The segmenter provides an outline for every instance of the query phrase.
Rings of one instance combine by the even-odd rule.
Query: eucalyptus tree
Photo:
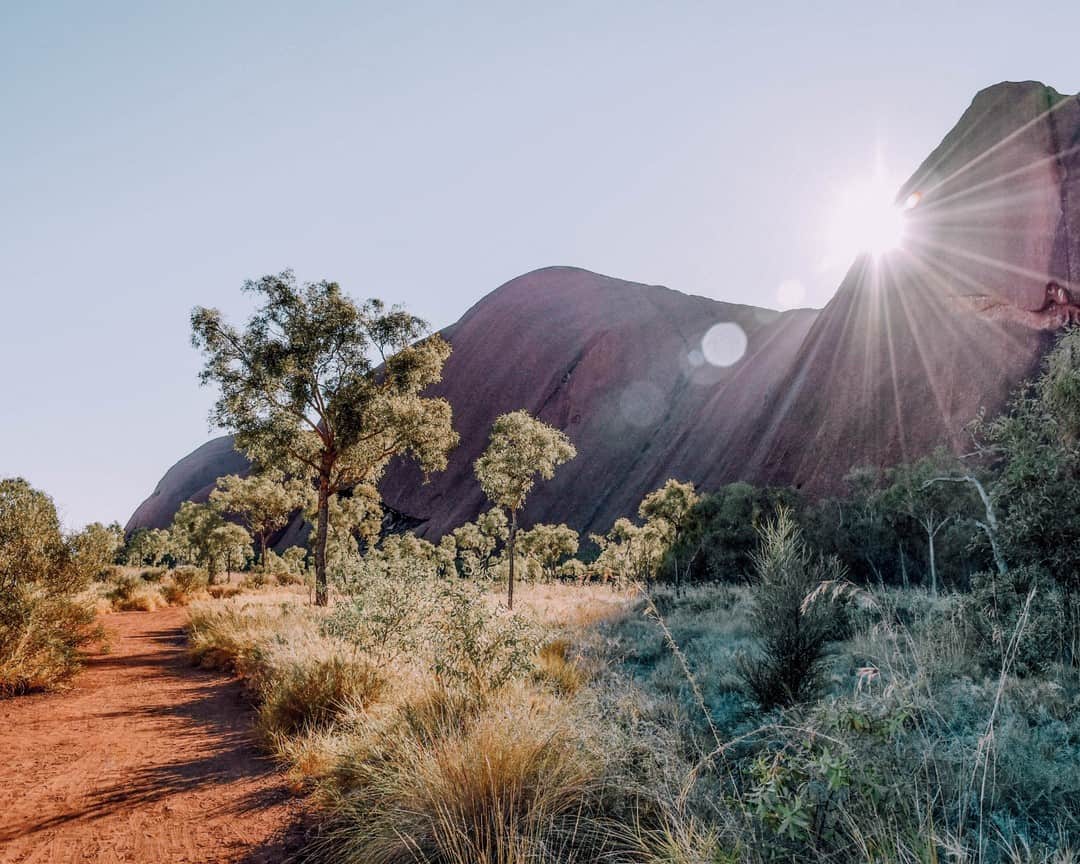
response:
[[[223,563],[228,581],[231,581],[231,575],[234,571],[234,563],[242,566],[252,555],[252,538],[245,528],[234,523],[226,523],[213,529],[207,537],[207,559],[211,582]]]
[[[677,554],[676,545],[681,539],[693,512],[700,499],[693,484],[669,479],[662,487],[647,495],[642,501],[639,507],[639,516],[649,522],[656,523],[665,537],[667,550],[671,551],[676,597],[680,594],[681,587],[680,570]]]
[[[210,494],[210,502],[219,512],[236,517],[258,543],[259,563],[265,563],[267,546],[271,536],[286,526],[292,514],[303,505],[307,484],[293,480],[287,480],[278,472],[260,472],[244,477],[229,475],[218,479],[215,490]]]
[[[226,523],[223,517],[213,508],[206,504],[184,501],[175,514],[169,532],[172,542],[174,555],[183,563],[208,566],[210,562],[210,536],[213,531]]]
[[[445,468],[449,452],[459,440],[451,425],[451,407],[444,399],[421,396],[426,388],[439,381],[451,347],[438,336],[428,336],[423,320],[374,298],[358,305],[333,282],[323,281],[298,286],[291,270],[244,283],[243,290],[262,299],[243,331],[228,325],[219,310],[197,307],[191,317],[193,344],[205,354],[201,382],[218,384],[221,393],[211,413],[211,421],[234,432],[236,445],[259,465],[312,479],[317,489],[315,542],[316,604],[327,604],[326,545],[331,498],[358,485],[377,483],[390,459],[400,454],[413,457],[425,473]]]
[[[578,532],[566,525],[536,524],[529,530],[521,533],[519,540],[523,553],[536,561],[548,582],[557,578],[560,566],[564,560],[573,556],[578,552],[580,539]]]
[[[508,512],[510,523],[507,542],[509,569],[507,605],[512,610],[515,567],[514,561],[518,511],[522,508],[537,479],[551,479],[557,467],[575,457],[576,450],[565,434],[559,430],[542,422],[524,410],[518,410],[498,417],[493,425],[487,450],[475,461],[474,469],[481,486],[490,501]]]

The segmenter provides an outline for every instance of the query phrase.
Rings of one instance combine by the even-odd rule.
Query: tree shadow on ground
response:
[[[136,675],[161,681],[148,704],[120,706],[90,715],[88,719],[108,725],[109,721],[159,725],[178,741],[177,751],[160,762],[143,765],[94,790],[79,806],[29,824],[0,827],[0,842],[35,833],[69,823],[93,821],[117,812],[222,784],[260,780],[259,788],[216,812],[227,815],[241,815],[279,804],[293,795],[271,761],[258,747],[253,732],[254,716],[250,698],[238,680],[192,667],[183,649],[186,641],[181,627],[146,633],[143,638],[172,646],[172,650],[89,657],[88,667],[129,667]],[[281,858],[251,858],[251,862]],[[124,741],[116,741],[114,746],[123,747]]]

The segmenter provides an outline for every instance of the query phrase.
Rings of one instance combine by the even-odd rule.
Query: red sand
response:
[[[296,803],[271,761],[264,757],[253,740],[251,706],[238,681],[191,667],[183,653],[185,611],[168,608],[159,612],[114,614],[103,619],[111,635],[111,653],[91,656],[71,691],[0,701],[0,860],[4,864],[46,862],[280,862],[296,844]]]

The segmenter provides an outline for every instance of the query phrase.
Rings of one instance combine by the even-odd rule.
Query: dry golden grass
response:
[[[591,627],[624,614],[637,595],[633,589],[616,589],[596,584],[580,585],[560,583],[524,583],[515,587],[515,608],[554,628],[569,630],[580,630]],[[500,592],[492,592],[492,601],[506,601]]]
[[[997,683],[950,675],[928,678],[923,664],[941,648],[933,628],[902,634],[875,627],[834,648],[834,688],[827,699],[772,718],[763,716],[739,689],[732,669],[739,652],[754,648],[745,615],[749,589],[704,585],[683,594],[654,590],[651,618],[638,598],[599,586],[523,585],[515,611],[542,634],[535,652],[509,682],[493,690],[471,689],[435,676],[436,665],[420,643],[379,668],[376,678],[364,652],[322,631],[328,611],[306,605],[304,591],[272,591],[196,605],[192,613],[192,657],[205,664],[235,668],[263,700],[263,729],[296,790],[310,790],[325,819],[310,860],[380,864],[546,864],[605,861],[615,864],[761,864],[781,860],[809,864],[825,855],[841,864],[952,859],[989,864],[1067,860],[1073,839],[1054,840],[1049,813],[1073,814],[1080,777],[1072,742],[1058,733],[1080,734],[1078,681],[1002,686],[999,720],[987,738],[984,713],[994,705]],[[982,791],[971,792],[971,749],[956,729],[993,751],[995,774],[985,804],[1016,814],[1025,831],[1038,832],[1030,854],[1012,855],[1021,835],[992,837],[950,802],[984,801]],[[478,603],[497,621],[507,621],[496,589]],[[870,662],[884,679],[860,691],[857,677]]]
[[[572,645],[567,639],[559,638],[543,644],[538,651],[535,661],[537,679],[552,684],[559,692],[569,695],[577,693],[586,681],[586,674],[570,656]]]
[[[315,853],[316,860],[380,864],[423,860],[451,864],[514,864],[595,860],[593,854],[610,843],[609,834],[593,816],[605,780],[606,761],[590,736],[593,730],[566,702],[519,684],[505,691],[499,705],[475,710],[448,704],[429,694],[422,704],[402,705],[396,725],[380,724],[376,734],[365,735],[362,726],[354,729],[353,751],[345,750],[333,785],[326,789],[332,815],[330,825]]]

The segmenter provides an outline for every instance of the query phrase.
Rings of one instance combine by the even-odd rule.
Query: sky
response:
[[[206,418],[214,393],[196,383],[201,360],[190,344],[188,316],[194,305],[217,306],[236,321],[251,311],[239,285],[246,279],[292,267],[301,280],[333,279],[354,296],[400,302],[438,328],[451,323],[482,296],[515,276],[546,265],[570,265],[700,295],[776,308],[827,303],[843,272],[822,262],[831,201],[881,163],[899,184],[950,129],[979,89],[1003,80],[1042,80],[1065,93],[1080,90],[1074,39],[1080,28],[1080,3],[1060,2],[662,2],[436,2],[22,3],[0,2],[0,476],[23,476],[53,496],[69,529],[95,520],[124,522],[169,466],[215,434]]]

